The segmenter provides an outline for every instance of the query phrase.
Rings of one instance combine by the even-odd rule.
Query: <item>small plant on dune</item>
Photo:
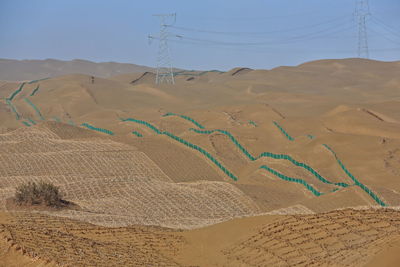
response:
[[[59,188],[51,183],[41,181],[37,183],[35,182],[28,182],[20,185],[16,188],[15,199],[16,203],[22,205],[20,204],[37,205],[44,205],[54,207],[58,207],[63,205],[65,201],[62,200],[61,195]]]

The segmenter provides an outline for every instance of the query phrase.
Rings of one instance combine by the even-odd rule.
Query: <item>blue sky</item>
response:
[[[51,58],[67,60],[80,58],[97,62],[113,61],[155,66],[158,46],[156,39],[149,45],[148,34],[158,35],[160,25],[158,18],[151,15],[157,13],[177,13],[177,20],[173,27],[168,28],[171,34],[170,46],[174,67],[190,69],[216,69],[225,70],[238,66],[267,69],[283,65],[296,65],[304,62],[318,59],[355,57],[357,50],[357,28],[352,16],[355,6],[354,0],[208,0],[146,0],[0,0],[0,58],[25,59],[42,59]],[[400,0],[370,0],[371,17],[367,21],[370,52],[370,58],[388,61],[400,60]],[[175,35],[183,36],[176,39]]]

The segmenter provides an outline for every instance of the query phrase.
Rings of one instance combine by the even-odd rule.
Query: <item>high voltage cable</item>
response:
[[[336,31],[331,31],[337,29],[338,26],[342,26],[348,23],[346,22],[327,29],[320,30],[316,32],[291,37],[281,40],[277,41],[259,42],[228,42],[216,40],[211,40],[195,38],[183,36],[179,36],[184,40],[186,40],[205,43],[210,44],[222,45],[241,46],[263,45],[276,44],[289,43],[292,41],[296,42],[297,41],[316,39],[320,38],[322,36],[318,36],[318,34],[324,33],[329,35],[348,30],[354,28],[354,25],[350,26],[351,27],[342,28]]]
[[[389,32],[394,35],[398,37],[400,37],[400,32],[398,32],[393,28],[390,26],[389,26],[379,19],[375,18],[377,17],[372,16],[371,19],[372,17],[372,22],[374,22],[374,23],[382,28],[386,29],[387,32]]]
[[[205,46],[210,47],[214,49],[220,49],[233,51],[244,52],[251,52],[263,54],[270,53],[275,53],[269,50],[259,50],[242,48],[234,47],[229,47],[211,44],[205,44],[187,41],[170,40],[170,42],[176,43],[177,44],[201,46],[203,47]],[[323,52],[326,53],[351,53],[355,51],[351,50],[314,50],[316,49],[308,50],[295,50],[289,49],[291,50],[287,50],[287,52],[292,52],[299,53],[310,52],[308,51],[321,53]],[[395,51],[400,51],[400,47],[396,47],[398,48],[378,49],[370,49],[370,51],[378,52]]]
[[[347,15],[345,16],[337,17],[337,18],[326,21],[321,22],[317,24],[313,24],[299,27],[283,29],[281,30],[268,31],[264,32],[228,32],[220,31],[204,30],[200,29],[190,28],[175,26],[167,26],[178,30],[194,32],[205,33],[215,34],[228,35],[260,35],[277,33],[288,32],[297,31],[302,29],[313,28],[339,21],[344,18],[349,16]]]
[[[398,29],[393,28],[395,27],[390,26],[377,17],[376,16],[372,16],[372,18],[382,24],[388,28],[389,28],[393,31],[399,33],[400,33],[400,31],[398,31]]]
[[[371,31],[387,40],[397,45],[400,45],[400,42],[398,41],[396,41],[388,37],[387,36],[376,31],[371,28],[370,27],[370,31]]]
[[[238,17],[234,18],[232,17],[228,18],[218,17],[202,17],[188,16],[186,17],[192,20],[210,20],[229,21],[246,21],[263,20],[267,20],[283,18],[290,18],[302,16],[315,15],[315,12],[302,12],[304,13],[299,13],[283,15],[276,16],[258,17]],[[184,15],[183,15],[184,19],[186,16]],[[182,17],[182,15],[179,16]]]

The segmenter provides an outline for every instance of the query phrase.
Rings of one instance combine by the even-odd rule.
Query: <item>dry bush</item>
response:
[[[64,204],[65,201],[62,200],[61,195],[59,188],[51,183],[41,181],[37,183],[35,182],[29,182],[19,185],[16,189],[15,198],[16,204],[40,205],[44,205],[54,207],[58,207]]]

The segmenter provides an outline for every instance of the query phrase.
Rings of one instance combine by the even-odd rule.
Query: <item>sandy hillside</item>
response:
[[[94,77],[83,74],[70,74],[43,80],[0,82],[0,208],[4,218],[4,248],[12,244],[13,250],[4,253],[4,259],[14,257],[22,262],[36,256],[40,259],[37,264],[98,265],[105,256],[111,265],[120,266],[137,252],[144,261],[129,263],[135,266],[151,265],[216,266],[286,266],[290,265],[337,266],[361,266],[395,262],[399,246],[400,164],[400,62],[383,62],[360,59],[310,61],[295,67],[281,67],[270,70],[234,69],[224,73],[216,71],[176,71],[176,85],[155,86],[152,72],[118,75],[108,78]],[[25,181],[50,181],[60,187],[65,199],[78,205],[79,209],[20,211],[8,203],[17,186]],[[58,253],[65,253],[55,248],[42,249],[32,241],[40,236],[47,242],[58,240],[71,259],[59,258]],[[33,224],[41,221],[47,230],[40,230]],[[119,256],[113,255],[112,246],[121,251]],[[73,240],[71,247],[64,246],[65,240]],[[125,249],[128,243],[133,247],[132,252]],[[37,237],[23,234],[32,231]],[[18,254],[18,247],[27,252]],[[89,249],[85,244],[95,244]],[[135,237],[137,231],[144,234]]]
[[[144,66],[124,63],[108,62],[97,63],[85,60],[81,60],[77,59],[68,61],[57,60],[53,59],[39,60],[22,60],[0,59],[0,80],[21,81],[46,78],[69,74],[78,73],[103,77],[109,77],[115,75],[120,75],[128,73],[137,72],[150,71],[154,69]]]

